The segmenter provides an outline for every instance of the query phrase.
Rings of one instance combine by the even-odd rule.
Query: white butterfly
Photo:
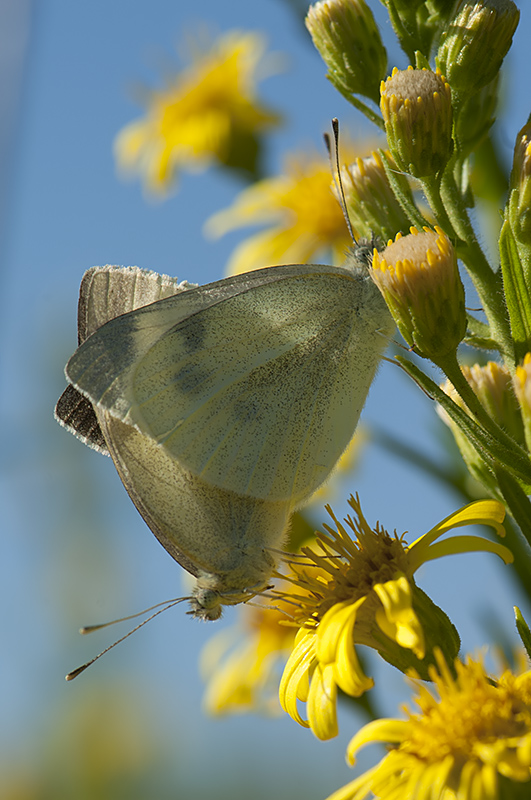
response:
[[[138,268],[96,267],[86,273],[81,283],[78,322],[79,346],[65,368],[70,383],[57,404],[56,417],[86,443],[110,455],[133,502],[161,544],[196,580],[191,613],[206,619],[218,619],[223,605],[241,603],[266,587],[276,563],[275,550],[281,547],[291,512],[303,505],[329,476],[352,437],[373,376],[394,325],[384,301],[363,263],[353,255],[344,268],[316,265],[293,265],[267,268],[197,287]]]

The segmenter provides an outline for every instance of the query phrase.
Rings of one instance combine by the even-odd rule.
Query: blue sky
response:
[[[295,12],[280,0],[179,3],[163,0],[74,2],[49,0],[32,8],[22,93],[12,128],[3,193],[6,207],[1,248],[2,412],[2,626],[0,751],[12,763],[40,763],[48,735],[83,703],[114,686],[118,695],[126,686],[148,706],[155,741],[162,740],[169,757],[184,765],[176,778],[167,766],[178,797],[188,784],[207,792],[211,783],[203,767],[205,751],[219,783],[246,792],[233,775],[246,763],[245,780],[262,782],[264,792],[282,799],[286,772],[305,780],[307,800],[323,797],[353,776],[344,765],[344,748],[360,719],[342,713],[340,738],[323,746],[287,718],[263,721],[251,717],[211,722],[200,711],[202,685],[197,675],[198,653],[215,628],[195,623],[178,607],[142,630],[72,685],[64,683],[63,674],[102,648],[111,637],[77,637],[78,625],[126,614],[182,592],[181,571],[150,534],[123,491],[112,464],[61,430],[53,420],[53,405],[64,387],[63,366],[75,346],[77,292],[83,271],[96,263],[134,264],[200,283],[220,278],[239,232],[212,243],[204,239],[201,227],[210,214],[230,204],[242,184],[215,169],[201,176],[183,175],[179,193],[164,203],[147,202],[137,181],[125,183],[116,176],[111,148],[115,133],[141,111],[133,100],[135,84],[159,85],[161,71],[178,62],[174,47],[205,23],[213,33],[236,28],[265,31],[271,51],[283,53],[286,71],[263,82],[261,96],[285,115],[285,126],[272,135],[266,159],[271,172],[279,170],[286,150],[320,146],[331,117],[338,116],[354,137],[371,132],[326,81],[320,60]],[[370,447],[358,472],[340,485],[334,506],[340,516],[348,492],[358,490],[367,519],[416,537],[458,507],[457,499],[377,447]],[[514,595],[507,571],[491,557],[462,557],[424,569],[421,584],[455,621],[469,649],[486,642],[485,621],[511,631]],[[362,419],[405,437],[424,451],[444,457],[431,404],[393,367],[384,363],[373,387]],[[527,78],[531,11],[525,3],[502,92],[505,113],[497,134],[508,164],[516,132],[525,123],[531,107],[531,86]],[[3,87],[16,84],[16,37],[5,33],[0,51],[9,55],[0,101],[10,108]],[[389,715],[405,692],[401,675],[388,670],[383,701]],[[400,52],[389,44],[390,65],[405,66]],[[385,20],[380,4],[373,2],[379,20]],[[316,523],[326,518],[323,510],[315,510]],[[392,42],[388,24],[384,22],[384,35]]]

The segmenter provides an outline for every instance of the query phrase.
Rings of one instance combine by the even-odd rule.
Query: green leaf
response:
[[[433,381],[420,369],[409,360],[400,356],[394,356],[397,362],[430,397],[438,402],[467,438],[492,471],[501,465],[517,479],[526,489],[531,491],[531,463],[527,454],[517,443],[513,441],[500,428],[498,438],[478,424],[470,415],[459,406]]]
[[[531,349],[531,308],[529,288],[526,283],[524,270],[520,258],[516,241],[509,221],[505,220],[501,231],[499,243],[501,267],[505,294],[514,344],[516,362],[521,361],[526,353]]]
[[[516,626],[525,649],[529,658],[531,658],[531,631],[519,608],[514,606]]]

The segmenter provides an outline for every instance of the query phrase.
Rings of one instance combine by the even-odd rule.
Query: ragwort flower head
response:
[[[189,67],[177,75],[166,89],[149,92],[145,116],[124,127],[116,137],[114,148],[118,167],[125,172],[138,173],[144,180],[146,188],[152,193],[165,195],[173,185],[180,169],[199,171],[216,162],[256,175],[259,150],[258,133],[278,123],[279,117],[261,104],[256,97],[257,66],[264,53],[264,42],[258,34],[233,31],[221,36],[209,51],[197,57]]]
[[[342,263],[347,249],[351,243],[341,208],[333,192],[329,162],[325,158],[309,153],[299,153],[287,157],[282,175],[259,181],[241,192],[232,206],[217,213],[208,220],[204,230],[208,236],[220,236],[236,228],[251,225],[270,225],[266,229],[243,241],[232,254],[227,270],[229,274],[238,274],[260,268],[288,263],[306,263],[316,256],[328,255],[334,263]],[[347,158],[346,148],[342,147],[342,157]]]
[[[201,671],[206,682],[206,688],[203,703],[205,710],[213,716],[252,712],[270,715],[281,711],[278,701],[278,686],[281,669],[287,658],[296,634],[296,628],[285,625],[286,619],[284,614],[255,600],[253,605],[241,605],[239,622],[236,626],[220,631],[209,640],[201,655]]]
[[[419,673],[427,678],[434,645],[439,644],[452,662],[459,648],[458,636],[449,620],[414,583],[413,575],[424,562],[450,554],[480,550],[496,553],[507,563],[513,560],[511,553],[499,543],[474,536],[454,536],[440,542],[434,541],[450,529],[473,524],[490,525],[502,536],[505,532],[502,523],[505,513],[502,503],[492,500],[471,503],[448,517],[409,546],[395,533],[392,537],[378,524],[373,531],[362,514],[358,498],[351,497],[349,503],[356,516],[345,519],[354,539],[328,508],[336,527],[325,526],[326,533],[317,532],[316,546],[302,548],[303,560],[293,558],[289,562],[293,573],[288,579],[301,591],[291,591],[288,597],[276,591],[277,601],[285,603],[293,622],[300,627],[280,684],[280,702],[284,709],[298,723],[311,729],[319,739],[329,739],[337,734],[336,700],[338,688],[353,697],[360,697],[374,682],[363,673],[354,645],[362,644],[375,648],[383,657],[404,671],[414,665]],[[296,701],[306,702],[309,720],[302,719]]]
[[[347,751],[347,760],[353,765],[358,749],[371,742],[386,742],[393,748],[378,765],[332,795],[328,800],[364,800],[369,797],[384,800],[413,797],[417,800],[494,800],[529,797],[531,776],[531,671],[516,675],[507,670],[497,679],[487,674],[482,663],[468,657],[465,663],[455,660],[455,674],[450,670],[439,652],[437,670],[432,666],[432,676],[438,697],[419,684],[417,688],[416,712],[406,710],[407,719],[380,719],[366,725],[352,738]]]

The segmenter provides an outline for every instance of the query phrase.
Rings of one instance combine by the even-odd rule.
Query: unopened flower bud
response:
[[[322,0],[310,7],[305,21],[315,46],[323,59],[328,69],[328,75],[332,82],[348,92],[365,96],[378,103],[380,82],[386,74],[387,66],[387,54],[377,26],[371,11],[363,0]]]
[[[484,87],[495,78],[510,47],[514,33],[518,24],[520,12],[512,0],[466,0],[461,5],[458,14],[448,27],[442,37],[436,60],[437,65],[446,76],[453,90],[463,94],[470,94]]]
[[[402,72],[394,68],[392,74],[381,86],[381,98],[380,105],[385,124],[389,147],[399,169],[419,178],[435,175],[445,166],[452,152],[452,116],[451,93],[449,84],[439,71],[433,72],[426,69],[417,70],[410,67]]]
[[[471,366],[464,365],[460,368],[465,378],[489,416],[519,444],[525,444],[527,439],[524,396],[526,391],[531,401],[531,364],[518,368],[514,381],[507,367],[490,360],[486,365],[475,364]],[[495,491],[496,482],[482,458],[458,425],[442,409],[438,408],[439,415],[452,431],[457,445],[470,472],[479,482]],[[467,407],[450,382],[446,381],[441,387],[465,412],[469,413]],[[529,431],[531,435],[531,405],[529,411]],[[530,380],[530,385],[526,387],[526,380]],[[529,369],[529,378],[526,376]]]
[[[432,359],[436,363],[455,351],[465,335],[467,323],[464,300],[464,289],[458,272],[456,256],[450,241],[440,228],[436,227],[434,231],[428,228],[421,232],[411,227],[411,235],[403,236],[399,235],[381,252],[374,251],[371,274],[385,299],[399,329],[407,343],[421,356]]]
[[[510,197],[508,205],[509,218],[513,232],[517,239],[531,245],[531,118],[517,135],[510,182]]]
[[[374,151],[371,156],[356,159],[353,163],[342,167],[341,176],[348,214],[354,228],[360,236],[370,239],[374,237],[386,241],[400,231],[404,232],[409,229],[409,221],[398,202],[389,182],[380,155]],[[400,181],[404,194],[411,194],[409,183],[405,176],[398,174],[396,178]]]
[[[517,366],[515,375],[513,381],[516,395],[521,412],[526,443],[528,451],[531,452],[531,353],[527,353],[521,365]]]

